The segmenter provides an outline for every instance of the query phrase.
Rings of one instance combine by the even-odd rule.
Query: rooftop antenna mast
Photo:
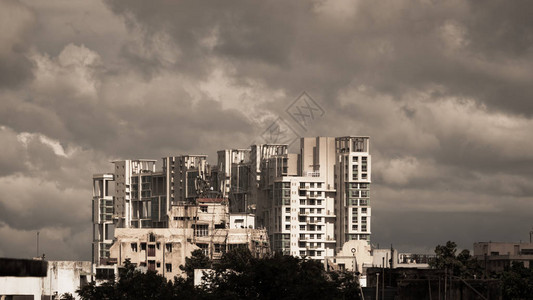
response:
[[[37,239],[37,253],[36,257],[39,257],[39,231],[37,231],[37,237],[36,235]]]
[[[532,226],[532,230],[529,232],[530,238],[530,243],[532,243],[533,228]]]

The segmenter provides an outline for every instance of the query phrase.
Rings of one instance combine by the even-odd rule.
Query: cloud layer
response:
[[[0,142],[4,146],[0,158],[0,238],[12,242],[0,244],[0,256],[34,256],[33,244],[39,230],[43,249],[51,259],[89,259],[92,229],[90,224],[91,174],[110,170],[109,161],[119,158],[155,158],[183,153],[207,153],[213,161],[217,149],[246,146],[260,136],[274,118],[281,117],[301,135],[371,135],[373,162],[373,243],[398,245],[402,251],[430,251],[436,244],[455,239],[461,247],[470,248],[473,242],[483,240],[525,241],[530,227],[532,166],[533,90],[533,22],[528,14],[532,4],[527,1],[489,1],[480,6],[474,1],[387,0],[383,1],[272,1],[256,3],[245,1],[150,1],[43,1],[0,0],[0,21],[5,23],[0,34]],[[324,109],[324,115],[301,129],[284,110],[304,90]]]

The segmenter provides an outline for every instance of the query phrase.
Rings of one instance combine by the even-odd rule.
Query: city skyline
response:
[[[0,143],[4,146],[0,159],[0,240],[0,257],[30,257],[36,255],[36,238],[39,231],[40,249],[50,259],[91,260],[91,175],[112,170],[114,160],[145,158],[154,159],[185,154],[206,154],[211,165],[216,163],[218,149],[243,148],[272,139],[273,129],[284,128],[288,141],[301,137],[328,136],[370,136],[372,141],[372,243],[387,247],[391,244],[402,252],[431,253],[436,245],[451,240],[468,249],[477,241],[528,241],[533,219],[531,133],[533,129],[532,74],[533,22],[528,14],[533,4],[526,2],[489,1],[481,5],[472,1],[330,1],[252,2],[150,1],[58,1],[0,0],[0,19],[7,20],[0,31]],[[313,106],[307,119],[298,118],[297,112],[304,102]]]

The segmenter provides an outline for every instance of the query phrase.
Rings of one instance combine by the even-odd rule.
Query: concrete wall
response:
[[[41,299],[41,296],[57,295],[59,296],[65,293],[69,293],[78,299],[76,292],[81,283],[85,283],[90,281],[91,266],[91,262],[87,261],[49,261],[46,276],[44,277],[34,277],[26,276],[22,277],[6,276],[0,276],[0,296],[27,295],[31,295],[35,299]]]

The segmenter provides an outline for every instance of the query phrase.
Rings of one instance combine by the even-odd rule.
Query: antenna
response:
[[[39,257],[39,231],[37,231],[37,237],[36,235],[37,239],[37,253],[36,257]]]
[[[533,227],[532,226],[532,231],[530,231],[529,235],[530,233],[530,243],[532,243]]]

